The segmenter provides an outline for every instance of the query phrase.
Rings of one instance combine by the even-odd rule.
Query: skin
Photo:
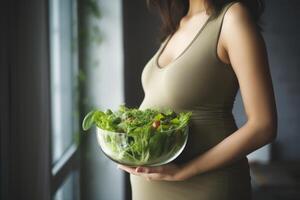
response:
[[[188,162],[182,165],[176,165],[172,163],[156,167],[130,167],[122,165],[117,165],[121,169],[132,174],[145,177],[149,181],[157,180],[174,181],[179,181],[186,180],[195,175],[203,173],[219,168],[223,167],[245,156],[263,146],[270,143],[275,140],[277,133],[277,113],[272,82],[270,74],[266,48],[263,38],[256,28],[254,23],[251,19],[248,10],[240,3],[236,3],[228,9],[225,15],[221,32],[217,48],[218,56],[223,63],[230,63],[238,79],[241,94],[247,119],[246,123],[232,134],[211,149]],[[161,56],[160,62],[161,66],[165,66],[178,56],[186,46],[199,28],[199,25],[195,23],[201,18],[203,23],[207,17],[203,12],[204,4],[204,0],[190,0],[190,7],[187,16],[182,19],[180,30],[176,33]],[[198,28],[190,28],[194,26]]]
[[[191,5],[189,10],[187,14],[181,19],[178,30],[175,33],[171,38],[166,47],[162,53],[159,58],[158,63],[161,67],[165,67],[179,56],[183,51],[196,35],[199,30],[204,24],[208,18],[209,16],[205,11],[202,1],[197,0],[199,1],[190,1],[194,3],[189,5]]]

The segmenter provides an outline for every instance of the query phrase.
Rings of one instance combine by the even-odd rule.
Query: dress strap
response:
[[[220,28],[221,28],[223,23],[224,17],[227,11],[234,3],[238,3],[238,1],[233,1],[231,2],[230,2],[223,6],[223,8],[221,10],[218,18],[220,19]]]
[[[220,61],[217,55],[217,47],[219,39],[223,24],[224,17],[227,11],[233,4],[239,2],[237,1],[232,1],[223,6],[223,7],[217,15],[214,20],[213,30],[211,31],[212,35],[213,42],[212,45],[213,45],[211,49],[212,49],[212,53],[215,59],[218,59],[216,60]]]

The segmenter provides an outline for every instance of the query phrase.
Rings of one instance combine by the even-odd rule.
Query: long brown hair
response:
[[[158,9],[160,15],[162,20],[161,31],[161,36],[160,40],[163,41],[169,35],[175,32],[179,25],[181,18],[187,14],[189,7],[189,0],[147,0],[147,5],[149,9],[155,8]],[[265,9],[265,5],[264,0],[205,0],[205,5],[207,6],[206,12],[209,12],[210,14],[217,15],[221,10],[224,5],[230,2],[240,2],[244,4],[248,9],[259,30],[262,31],[261,23],[260,18]]]

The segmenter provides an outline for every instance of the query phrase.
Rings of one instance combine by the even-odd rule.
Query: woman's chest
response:
[[[147,98],[161,98],[171,106],[175,106],[186,107],[190,105],[194,105],[206,103],[211,103],[220,99],[220,91],[227,83],[223,83],[227,80],[226,76],[231,75],[220,68],[225,66],[220,66],[210,57],[212,56],[208,49],[202,52],[196,51],[190,51],[182,57],[164,68],[159,68],[155,61],[157,54],[149,61],[143,70],[141,79],[144,91]]]

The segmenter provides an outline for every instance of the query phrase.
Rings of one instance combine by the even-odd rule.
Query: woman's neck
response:
[[[205,0],[189,0],[189,9],[187,13],[187,16],[192,16],[196,14],[204,11],[205,9],[205,3],[204,5]]]

